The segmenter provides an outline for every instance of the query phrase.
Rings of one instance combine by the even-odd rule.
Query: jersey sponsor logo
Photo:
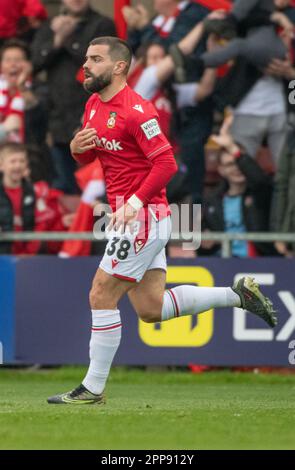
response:
[[[161,134],[161,130],[157,120],[156,119],[152,119],[146,122],[141,125],[141,129],[142,129],[147,139],[150,140],[154,137],[160,134]]]
[[[91,110],[90,115],[90,119],[92,119],[96,112],[96,110]]]
[[[123,150],[122,145],[121,147],[121,142],[119,142],[114,139],[113,139],[110,141],[108,140],[104,137],[98,138],[100,137],[96,137],[95,140],[96,146],[100,148],[103,148],[107,150],[114,151],[118,151]]]
[[[110,128],[114,128],[116,123],[116,119],[117,113],[115,112],[110,112],[109,118],[107,123],[107,127]]]
[[[136,105],[132,108],[134,109],[140,112],[140,113],[144,113],[142,106],[137,104],[138,105]]]

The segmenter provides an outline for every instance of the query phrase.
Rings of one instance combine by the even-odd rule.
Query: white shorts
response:
[[[149,227],[144,227],[142,223],[136,221],[137,229],[135,234],[131,234],[128,231],[122,234],[115,232],[109,232],[109,241],[106,247],[104,255],[99,267],[107,273],[122,280],[127,280],[131,282],[140,282],[146,271],[153,269],[158,269],[167,270],[167,266],[165,248],[170,237],[171,233],[171,219],[169,215],[157,223],[154,219],[151,219]]]

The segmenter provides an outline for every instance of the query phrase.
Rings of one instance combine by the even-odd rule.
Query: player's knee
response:
[[[104,303],[105,299],[105,290],[102,284],[100,283],[95,283],[97,284],[93,285],[89,293],[89,301],[92,308],[96,308],[97,309],[102,307],[100,306]]]
[[[159,312],[155,312],[151,310],[142,310],[138,312],[138,314],[141,320],[146,323],[155,323],[161,321],[161,318]]]

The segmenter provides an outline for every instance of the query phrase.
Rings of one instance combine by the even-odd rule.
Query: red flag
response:
[[[114,3],[114,18],[117,31],[118,37],[122,39],[126,39],[127,35],[127,25],[124,19],[122,12],[122,7],[130,5],[130,0],[115,0]]]
[[[102,168],[98,159],[92,163],[80,168],[75,174],[77,182],[83,193],[77,211],[69,228],[69,232],[75,233],[84,232],[91,232],[93,229],[94,220],[93,211],[97,193],[95,189],[99,182],[104,180]],[[91,242],[83,240],[66,240],[63,244],[59,254],[62,257],[85,256],[89,256],[91,252]]]

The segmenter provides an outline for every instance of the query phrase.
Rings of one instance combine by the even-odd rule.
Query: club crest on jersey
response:
[[[110,112],[109,118],[107,123],[107,127],[109,128],[113,128],[115,127],[117,114],[116,112]]]
[[[90,119],[92,119],[96,112],[96,110],[91,110],[90,115]]]

